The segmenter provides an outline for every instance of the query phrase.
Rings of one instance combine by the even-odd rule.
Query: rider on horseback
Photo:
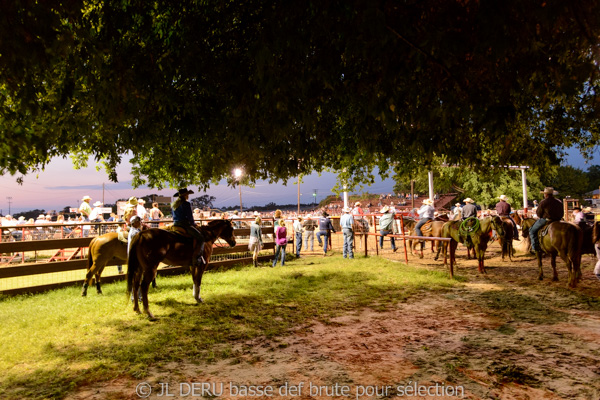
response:
[[[518,233],[517,226],[515,222],[511,216],[511,205],[507,202],[507,198],[504,194],[499,196],[500,201],[496,205],[496,211],[498,215],[502,218],[508,218],[513,226],[513,239],[518,240]]]
[[[420,221],[416,224],[415,229],[417,236],[424,236],[420,228],[424,225],[429,221],[432,221],[434,217],[435,209],[432,205],[434,200],[428,199],[423,200],[423,204],[417,212],[420,217]]]
[[[562,202],[554,197],[554,189],[551,187],[546,187],[543,192],[545,198],[539,204],[536,211],[538,218],[529,231],[533,253],[541,250],[539,245],[538,232],[540,229],[548,223],[555,221],[560,221],[564,216],[564,210]]]
[[[477,218],[477,206],[475,206],[474,201],[474,200],[469,197],[464,200],[465,206],[462,207],[462,219],[464,220],[468,218],[473,217]]]
[[[172,196],[178,198],[171,204],[173,217],[173,225],[177,227],[183,227],[186,231],[189,234],[198,241],[198,246],[196,247],[199,251],[197,259],[197,263],[205,263],[203,256],[204,244],[205,240],[202,234],[198,229],[193,216],[191,205],[188,200],[189,195],[195,193],[187,188],[182,188]]]

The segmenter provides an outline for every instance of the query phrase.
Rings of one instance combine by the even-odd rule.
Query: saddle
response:
[[[425,234],[426,232],[428,233],[432,231],[433,227],[433,220],[429,220],[420,228],[422,233]]]
[[[192,237],[184,227],[172,225],[167,225],[164,229],[177,235],[178,235],[183,242],[192,242],[192,240],[195,248],[196,243],[196,239]]]

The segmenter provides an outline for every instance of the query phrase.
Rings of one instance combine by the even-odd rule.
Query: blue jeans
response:
[[[354,258],[353,251],[353,245],[354,237],[353,230],[349,228],[342,228],[344,242],[343,243],[343,257]]]
[[[310,241],[310,250],[313,251],[314,251],[314,231],[306,231],[306,235],[304,245],[304,250],[308,250],[308,245]]]
[[[541,250],[540,248],[538,236],[537,234],[540,229],[545,225],[547,221],[543,218],[539,218],[533,225],[530,229],[530,232],[529,232],[532,248],[533,251],[537,251]]]
[[[327,231],[319,231],[316,236],[317,236],[317,239],[320,245],[323,245],[324,254],[325,253],[327,253],[329,236],[329,232]]]
[[[281,266],[284,266],[285,262],[286,249],[286,245],[276,245],[275,252],[275,256],[273,262],[273,267],[275,267],[279,258],[279,257],[281,253]]]
[[[424,224],[431,220],[431,218],[421,218],[415,227],[415,232],[417,236],[423,236],[423,235],[420,229]]]
[[[394,232],[390,230],[383,230],[383,228],[380,232],[381,235],[383,235],[379,237],[379,242],[380,248],[384,249],[383,248],[383,242],[384,236],[385,236]],[[392,249],[394,249],[396,248],[395,243],[395,239],[392,237],[390,238]]]
[[[296,256],[299,258],[302,245],[302,234],[301,232],[297,232],[295,233],[296,243]]]

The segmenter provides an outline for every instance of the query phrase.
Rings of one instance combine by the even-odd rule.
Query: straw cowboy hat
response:
[[[133,197],[130,197],[127,202],[129,206],[130,205],[135,206],[139,203],[138,202],[137,198]]]
[[[88,201],[92,199],[91,197],[86,195],[86,197],[85,195],[82,199],[82,201]]]
[[[347,213],[348,213],[352,210],[348,207],[344,207],[342,210],[342,212]]]
[[[506,196],[503,194],[499,196],[499,199],[503,201],[507,201],[508,200],[507,196]]]
[[[196,208],[192,211],[195,213],[196,213],[200,212],[200,209],[198,208]]]
[[[389,211],[389,206],[385,205],[387,206],[382,207],[380,211],[380,213],[385,213]]]
[[[433,205],[433,200],[432,200],[428,198],[424,200],[423,199],[423,204]]]
[[[142,219],[137,215],[135,215],[130,218],[130,222],[132,225],[135,221],[140,220]]]
[[[138,198],[138,204],[145,204],[145,200],[140,198],[139,200]]]
[[[360,201],[356,201],[358,202],[355,202],[354,206],[361,206],[362,205]]]
[[[554,195],[559,193],[555,191],[553,187],[545,187],[545,189],[541,192],[540,193],[551,195]]]
[[[182,188],[178,190],[178,192],[173,195],[173,197],[177,197],[179,196],[192,194],[195,193],[191,190],[186,189],[188,188]]]
[[[461,203],[456,203],[455,205],[456,207],[460,207],[461,205]]]
[[[103,203],[99,201],[95,202],[93,205],[94,207],[98,207],[103,205]]]
[[[590,213],[592,212],[592,208],[590,207],[586,207],[581,210],[585,213]]]
[[[466,203],[474,203],[474,200],[469,197],[470,198],[467,198],[463,201]]]

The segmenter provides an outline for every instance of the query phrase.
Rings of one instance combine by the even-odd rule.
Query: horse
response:
[[[433,220],[421,226],[421,232],[423,235],[423,237],[441,237],[442,233],[443,227],[446,222],[442,220]],[[420,242],[419,240],[415,240],[409,239],[409,244],[411,251],[411,253],[413,256],[417,246]],[[440,248],[440,242],[438,241],[432,241],[432,253],[433,251],[433,244],[434,242],[438,249]],[[410,235],[415,235],[414,228],[413,225]],[[418,253],[419,258],[423,258],[422,252]]]
[[[101,275],[105,267],[109,262],[113,265],[118,265],[127,263],[127,243],[119,240],[117,232],[111,232],[94,238],[90,243],[88,257],[88,267],[82,290],[82,296],[86,297],[88,288],[92,283],[95,276],[96,289],[98,294],[102,294],[101,285]]]
[[[213,244],[219,238],[224,239],[231,248],[237,244],[231,220],[211,220],[208,225],[198,228],[205,237],[205,242],[202,255],[198,251],[196,241],[177,233],[157,228],[152,228],[141,232],[135,236],[131,244],[127,275],[127,290],[128,298],[133,292],[134,311],[140,313],[138,298],[138,291],[141,290],[141,297],[144,311],[151,320],[155,319],[148,306],[148,290],[150,283],[155,277],[159,263],[163,262],[171,265],[189,267],[192,275],[193,283],[193,295],[197,303],[201,303],[200,291],[202,276],[206,269],[213,251]],[[200,263],[195,260],[200,254],[204,257]]]
[[[127,242],[120,241],[118,232],[111,232],[106,234],[93,238],[89,246],[87,271],[82,290],[82,297],[87,296],[87,290],[95,278],[96,289],[98,294],[102,294],[101,285],[101,275],[106,265],[122,265],[127,263]],[[152,283],[153,288],[157,287],[154,279]]]
[[[447,265],[447,254],[448,244],[450,247],[450,257],[453,264],[455,261],[455,253],[458,243],[464,243],[469,251],[469,247],[474,248],[476,256],[478,260],[478,271],[485,274],[484,258],[488,243],[491,237],[491,232],[494,228],[499,236],[504,236],[504,230],[500,217],[496,216],[489,216],[478,220],[479,227],[476,226],[477,222],[470,222],[470,228],[475,229],[471,232],[466,234],[460,234],[460,226],[469,219],[462,221],[449,221],[444,224],[442,230],[442,237],[451,238],[450,242],[444,242],[442,247],[444,256],[444,265]],[[436,261],[439,257],[440,249],[439,247],[435,259]]]
[[[564,261],[569,272],[568,277],[568,286],[574,288],[581,276],[580,264],[581,260],[581,253],[583,238],[583,232],[578,226],[572,223],[561,221],[554,221],[549,224],[538,231],[538,235],[548,231],[539,239],[541,251],[536,252],[539,270],[538,280],[543,280],[542,257],[543,252],[551,256],[551,263],[553,270],[553,281],[558,281],[558,276],[556,268],[556,260],[557,254]],[[524,222],[523,233],[524,236],[529,235],[530,226]]]
[[[503,262],[507,254],[512,263],[512,256],[514,252],[513,244],[514,234],[514,227],[510,219],[505,217],[506,218],[502,218],[502,223],[504,235],[498,235],[500,240],[502,259]]]

